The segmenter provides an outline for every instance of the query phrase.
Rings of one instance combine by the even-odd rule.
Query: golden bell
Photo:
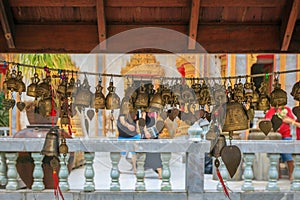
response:
[[[214,88],[213,93],[213,98],[211,98],[211,105],[219,105],[223,104],[227,102],[226,91],[224,86],[220,84],[215,84],[213,88]]]
[[[72,77],[69,82],[69,83],[67,87],[67,93],[66,93],[68,97],[74,96],[77,92],[77,87],[75,85],[75,79]]]
[[[37,87],[40,80],[38,77],[38,74],[36,73],[35,72],[34,77],[31,78],[32,82],[27,88],[27,95],[33,97],[37,97]]]
[[[51,94],[51,78],[52,77],[48,76],[44,79],[43,78],[43,82],[39,83],[36,89],[36,93],[38,97],[49,97]]]
[[[15,78],[17,77],[16,70],[12,70],[12,73],[8,75],[8,76],[5,83],[7,90],[16,91],[17,91],[18,87],[17,89],[17,84],[18,80]]]
[[[251,82],[250,84],[247,80],[246,83],[244,85],[244,92],[245,92],[244,96],[247,103],[251,103],[253,98],[254,93],[252,87]]]
[[[178,84],[174,85],[172,89],[172,93],[174,97],[173,97],[175,101],[178,101],[178,104],[182,104],[183,103],[182,96],[182,86],[181,84]]]
[[[85,78],[82,84],[78,89],[77,87],[77,93],[75,97],[75,105],[78,107],[88,107],[90,106],[92,102],[92,98],[93,94],[90,91],[90,86],[87,78]]]
[[[277,107],[286,105],[287,103],[287,93],[283,90],[281,89],[281,85],[278,81],[278,79],[275,79],[274,83],[273,87],[274,85],[274,90],[271,92],[270,97],[270,103],[273,107]]]
[[[66,139],[63,137],[62,137],[60,146],[59,147],[59,153],[64,155],[64,156],[69,152],[68,147],[66,143]]]
[[[147,93],[146,93],[144,85],[142,84],[139,89],[139,91],[136,98],[135,103],[135,107],[138,108],[147,108],[149,104],[149,98]]]
[[[98,86],[97,84],[96,89],[94,103],[94,107],[96,110],[97,111],[99,109],[105,109],[106,105],[105,107],[105,97],[102,91],[103,87],[102,88],[101,83],[99,80]]]
[[[244,130],[249,128],[249,124],[247,114],[242,104],[235,102],[228,102],[226,105],[226,112],[225,123],[224,123],[222,131],[225,132],[241,130]]]
[[[161,85],[156,92],[150,100],[150,104],[149,105],[150,109],[155,110],[159,110],[163,109],[163,100],[161,96]]]
[[[300,81],[298,81],[298,82],[294,84],[292,90],[290,94],[291,94],[292,97],[293,95],[294,100],[299,101],[300,101]]]
[[[130,98],[125,96],[122,101],[120,110],[120,114],[127,114],[131,111],[134,111],[135,110],[132,102]]]
[[[195,84],[191,84],[193,85],[191,86],[194,91],[196,100],[198,102],[200,102],[201,97],[200,93],[202,88],[201,89],[201,84],[197,83],[193,83]]]
[[[61,117],[60,122],[61,126],[66,125],[70,124],[69,123],[69,118],[67,114],[63,114]]]
[[[267,90],[266,83],[263,81],[260,86],[259,90],[260,94],[259,95],[259,99],[257,107],[258,110],[262,110],[264,111],[269,110],[270,106],[269,96],[267,94]]]
[[[190,103],[195,101],[195,95],[194,91],[185,84],[185,85],[182,86],[182,97],[183,103]]]
[[[170,88],[167,86],[165,86],[162,88],[161,95],[163,102],[164,105],[169,104],[173,103],[172,102],[172,96]]]
[[[16,78],[17,82],[16,83],[17,90],[15,91],[19,92],[20,95],[21,93],[26,91],[26,87],[24,82],[22,81],[23,75],[22,77],[22,72],[20,71],[19,70]]]
[[[48,156],[53,156],[58,157],[59,153],[59,134],[57,128],[58,127],[51,127],[51,128],[48,132],[46,136],[43,148],[41,152],[43,155]]]
[[[243,85],[240,81],[238,84],[237,82],[234,86],[234,94],[233,92],[234,99],[236,102],[241,103],[245,101],[244,90]]]
[[[106,97],[105,100],[106,109],[113,110],[115,109],[119,109],[120,107],[120,97],[115,93],[115,89],[116,89],[113,85],[113,81],[111,80],[109,84],[109,87],[107,88],[109,92]]]
[[[46,98],[41,99],[38,103],[39,113],[40,114],[45,117],[48,116],[52,115],[51,114],[52,108],[52,98],[50,97]]]
[[[199,104],[203,106],[204,105],[208,104],[210,101],[211,100],[210,93],[209,89],[205,82],[206,81],[203,81],[202,88],[201,87],[200,95]]]
[[[67,91],[68,85],[68,78],[65,77],[64,80],[63,78],[60,84],[57,89],[57,93],[59,93],[61,95],[65,95]]]

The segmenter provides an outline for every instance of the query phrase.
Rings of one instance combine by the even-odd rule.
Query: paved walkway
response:
[[[95,156],[94,162],[95,178],[95,185],[97,190],[109,190],[110,184],[110,178],[111,162],[109,157],[109,153],[98,152]],[[185,165],[182,161],[182,154],[178,153],[173,153],[170,163],[171,173],[171,182],[173,190],[185,190]],[[133,173],[131,164],[123,156],[120,161],[119,168],[121,172],[120,179],[121,190],[134,190],[135,186],[136,179]],[[70,189],[81,190],[83,189],[84,181],[84,166],[79,168],[72,171],[69,177]],[[146,187],[148,191],[155,190],[160,190],[161,181],[156,173],[151,169],[145,170],[145,181]],[[208,192],[216,192],[216,188],[218,181],[212,179],[212,175],[205,175],[204,189]],[[240,192],[243,181],[228,181],[228,187],[234,192]],[[285,178],[278,181],[278,184],[282,192],[283,191],[290,191],[290,181]],[[256,191],[264,191],[267,184],[267,181],[252,181]]]

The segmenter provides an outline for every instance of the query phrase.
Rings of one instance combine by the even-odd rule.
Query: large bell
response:
[[[135,107],[138,108],[147,108],[148,106],[149,101],[149,97],[145,90],[145,88],[143,84],[142,84],[139,89],[139,91],[135,101]]]
[[[271,92],[270,97],[270,103],[273,107],[277,107],[286,105],[287,103],[287,93],[282,89],[281,88],[281,84],[279,83],[277,78],[275,78],[274,83],[274,90]]]
[[[105,107],[105,97],[102,91],[103,87],[101,85],[101,81],[99,81],[97,86],[96,87],[95,97],[94,102],[94,107],[96,110],[97,111],[99,109],[105,109],[106,105]]]
[[[296,82],[298,83],[295,83],[290,94],[291,94],[292,97],[293,95],[294,100],[299,101],[300,101],[300,81]]]
[[[44,79],[43,78],[43,82],[39,83],[36,89],[37,96],[40,97],[49,97],[51,94],[51,78],[52,77],[48,76]]]
[[[112,110],[116,109],[119,109],[120,107],[120,98],[115,92],[116,89],[113,85],[113,81],[111,80],[109,84],[109,87],[107,88],[109,92],[106,97],[105,101],[106,109]]]
[[[86,77],[79,89],[78,87],[77,90],[78,91],[75,97],[75,104],[76,106],[81,108],[82,107],[89,107],[91,105],[92,99],[93,94],[90,91],[90,86]]]
[[[47,134],[45,140],[43,148],[41,152],[43,155],[48,156],[53,156],[58,157],[59,155],[59,135],[57,127],[52,127]]]
[[[161,85],[156,92],[150,100],[150,106],[149,104],[150,110],[159,110],[163,109],[163,100],[161,96]]]
[[[38,74],[36,73],[35,72],[34,77],[31,78],[32,82],[27,88],[27,95],[33,97],[37,97],[37,87],[40,80],[38,77]]]
[[[241,130],[244,130],[249,128],[249,123],[246,111],[243,106],[242,104],[235,102],[228,102],[226,105],[226,113],[225,122],[222,131],[225,132]]]

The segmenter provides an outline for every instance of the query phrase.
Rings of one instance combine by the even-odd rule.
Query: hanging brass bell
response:
[[[59,147],[59,153],[64,155],[64,156],[69,152],[68,147],[66,143],[66,139],[63,137],[62,137],[60,146]]]
[[[192,86],[191,86],[195,94],[196,102],[199,102],[201,105],[200,100],[201,102],[201,93],[200,95],[201,91],[201,88],[202,90],[201,85],[200,83],[193,83]]]
[[[172,93],[174,97],[173,97],[176,102],[177,100],[179,105],[183,103],[182,96],[182,86],[181,84],[178,84],[174,85],[172,89]]]
[[[266,84],[263,80],[263,82],[261,82],[261,87],[260,85],[259,92],[260,92],[259,96],[258,107],[257,105],[258,110],[262,110],[265,111],[270,109],[270,105],[269,96],[267,94],[267,89]]]
[[[89,85],[87,77],[86,76],[82,84],[78,89],[77,87],[77,93],[75,97],[75,104],[76,106],[81,108],[88,107],[90,106],[92,102],[92,98],[93,94],[90,91],[90,85]]]
[[[66,93],[68,97],[71,97],[76,95],[77,91],[77,87],[75,85],[75,79],[72,77],[69,82],[68,86],[67,87],[67,91]]]
[[[148,107],[149,99],[148,95],[145,90],[144,84],[141,84],[140,88],[135,101],[135,107],[139,109],[146,108]]]
[[[242,103],[245,101],[244,92],[243,84],[240,81],[238,84],[237,82],[234,86],[234,91],[233,95],[235,102]]]
[[[226,103],[227,101],[226,93],[225,88],[223,85],[219,84],[215,84],[213,88],[214,88],[213,93],[213,98],[211,98],[211,105],[220,105]],[[213,101],[215,102],[212,102]]]
[[[294,100],[299,101],[300,101],[300,81],[298,81],[298,82],[294,84],[292,90],[290,94],[291,94],[292,97],[293,95]]]
[[[246,111],[243,105],[239,103],[230,101],[226,105],[226,111],[225,122],[222,129],[223,132],[235,131],[240,130],[244,130],[249,128],[249,122]]]
[[[12,70],[12,73],[8,75],[7,79],[5,83],[7,90],[13,91],[17,91],[18,87],[17,89],[17,82],[18,82],[16,78],[17,76],[16,70]]]
[[[43,98],[38,102],[39,114],[40,114],[45,117],[50,116],[51,116],[52,106],[52,97],[47,97],[49,98]]]
[[[195,95],[194,91],[190,88],[189,87],[188,85],[184,84],[182,87],[182,97],[183,103],[190,103],[195,101]]]
[[[251,103],[253,98],[254,93],[252,88],[253,88],[251,84],[252,83],[250,83],[246,80],[245,84],[244,85],[244,89],[245,95],[244,93],[245,100],[247,103]]]
[[[94,103],[94,107],[96,110],[97,112],[98,110],[99,109],[105,109],[106,105],[105,107],[105,97],[102,91],[103,87],[101,85],[101,81],[99,81],[97,86],[96,87],[95,96]]]
[[[59,135],[57,127],[51,127],[51,128],[48,132],[46,136],[43,148],[41,152],[43,155],[48,156],[53,156],[58,157],[59,153]]]
[[[271,106],[276,107],[283,106],[287,104],[287,94],[282,88],[281,90],[281,85],[278,80],[279,79],[275,78],[273,88],[274,86],[274,90],[271,92],[270,97],[270,102]]]
[[[61,116],[60,121],[61,126],[65,126],[63,125],[67,126],[69,123],[69,118],[67,114],[65,113]]]
[[[150,105],[149,103],[150,110],[156,111],[154,110],[157,110],[158,111],[163,109],[163,100],[161,96],[161,85],[157,90],[156,92],[150,100]]]
[[[26,91],[26,86],[24,82],[22,81],[23,75],[22,77],[22,72],[20,71],[19,70],[16,78],[17,80],[17,90],[16,90],[20,95],[21,93]]]
[[[109,87],[107,89],[109,93],[107,95],[105,101],[106,109],[112,110],[117,109],[121,108],[120,107],[120,98],[115,92],[116,88],[113,85],[113,83],[112,78],[109,84]]]
[[[36,73],[35,72],[34,77],[31,78],[32,82],[27,88],[27,95],[33,97],[37,97],[37,87],[40,80],[38,77],[38,74]]]
[[[66,95],[67,91],[68,83],[68,79],[66,76],[65,78],[61,80],[61,82],[58,87],[57,89],[57,93],[61,95]]]
[[[199,104],[203,106],[209,103],[211,99],[210,94],[209,88],[208,87],[206,83],[204,82],[206,81],[203,81],[200,93],[200,97]]]
[[[133,105],[133,101],[132,103],[131,98],[125,96],[122,101],[120,110],[120,114],[124,114],[125,115],[129,113],[130,112],[135,110]]]
[[[47,77],[43,79],[43,82],[39,83],[36,89],[36,93],[38,97],[49,97],[51,94],[51,77],[48,75]]]
[[[172,104],[172,96],[170,88],[167,86],[165,86],[162,88],[161,95],[163,101],[163,105],[170,104]]]

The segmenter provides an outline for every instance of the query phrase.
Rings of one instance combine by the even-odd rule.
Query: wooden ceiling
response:
[[[2,27],[0,31],[0,52],[21,52],[88,53],[102,41],[100,52],[123,52],[126,48],[126,41],[122,45],[111,42],[107,39],[123,31],[144,27],[157,27],[175,30],[190,37],[186,41],[178,41],[176,36],[161,35],[153,37],[129,38],[127,41],[148,44],[146,40],[151,40],[156,43],[163,44],[167,42],[176,43],[171,51],[178,52],[200,52],[195,40],[211,53],[235,53],[300,52],[300,0],[0,0],[0,18]],[[136,52],[163,52],[163,49],[136,49]]]

